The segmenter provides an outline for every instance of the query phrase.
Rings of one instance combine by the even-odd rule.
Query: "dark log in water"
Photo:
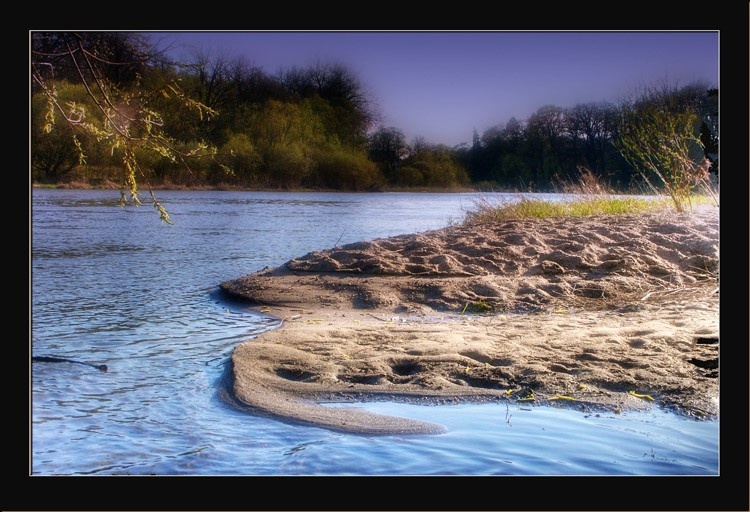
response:
[[[32,359],[33,362],[65,363],[69,363],[80,364],[90,366],[99,370],[102,372],[107,372],[108,370],[107,365],[101,364],[102,365],[97,365],[85,362],[62,358],[46,356],[33,356]]]

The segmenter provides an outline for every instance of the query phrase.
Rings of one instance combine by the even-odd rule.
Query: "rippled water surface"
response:
[[[480,197],[492,199],[496,194],[373,194],[213,192],[158,192],[175,225],[162,224],[151,206],[118,208],[116,191],[33,190],[32,199],[32,331],[30,351],[33,356],[53,356],[109,366],[107,374],[80,363],[36,363],[32,364],[31,429],[31,471],[37,475],[718,475],[718,421],[698,422],[660,411],[599,415],[564,409],[499,404],[422,406],[387,403],[359,404],[371,410],[444,424],[447,434],[434,436],[354,436],[262,418],[229,408],[218,394],[228,358],[236,345],[276,326],[276,322],[219,296],[217,284],[311,252],[356,241],[440,228],[461,219]]]

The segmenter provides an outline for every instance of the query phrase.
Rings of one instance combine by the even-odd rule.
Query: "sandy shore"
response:
[[[356,243],[304,255],[285,264],[220,284],[225,293],[248,300],[263,312],[284,319],[282,326],[236,347],[227,399],[242,408],[288,421],[365,434],[440,433],[443,427],[414,420],[372,414],[358,407],[325,407],[329,401],[398,400],[429,404],[469,401],[521,402],[529,405],[552,404],[589,411],[665,407],[696,418],[716,418],[719,410],[719,380],[718,207],[699,207],[688,213],[666,212],[634,215],[538,220],[514,220],[491,226],[460,225],[439,230]]]

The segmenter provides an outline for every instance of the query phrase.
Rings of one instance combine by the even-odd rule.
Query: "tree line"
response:
[[[307,67],[284,69],[273,75],[249,63],[242,57],[196,52],[188,62],[176,62],[141,34],[118,32],[36,32],[31,36],[31,180],[41,184],[77,182],[100,186],[112,182],[137,196],[137,182],[156,187],[221,187],[290,189],[379,190],[387,188],[483,188],[499,190],[552,191],[560,181],[575,178],[583,167],[616,189],[627,190],[655,170],[668,180],[675,161],[648,161],[666,136],[678,136],[689,165],[700,166],[706,162],[718,176],[718,90],[697,82],[682,86],[665,82],[647,86],[621,102],[582,103],[569,109],[546,104],[525,120],[512,119],[474,135],[472,144],[449,147],[419,137],[409,142],[399,128],[381,125],[376,103],[359,79],[341,63],[316,63]]]

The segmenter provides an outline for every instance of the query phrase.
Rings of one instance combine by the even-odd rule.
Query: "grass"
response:
[[[634,213],[659,210],[665,208],[664,204],[658,201],[646,199],[626,198],[586,198],[579,200],[559,202],[553,202],[535,199],[522,198],[517,201],[510,201],[496,205],[484,200],[478,202],[474,211],[468,213],[466,218],[467,224],[481,224],[516,219],[585,216],[601,214],[613,214]]]
[[[486,313],[490,313],[493,311],[493,307],[481,300],[478,301],[467,303],[463,309],[461,314],[472,313],[476,313],[481,314]]]
[[[674,209],[674,204],[669,196],[659,195],[647,198],[618,195],[609,187],[597,179],[590,171],[583,169],[577,183],[562,183],[560,193],[573,195],[575,199],[563,201],[548,201],[524,197],[514,200],[508,200],[495,204],[486,199],[479,200],[475,206],[475,210],[467,213],[465,223],[469,225],[491,223],[514,219],[522,219],[562,217],[579,217],[597,215],[612,215],[645,213]],[[718,205],[717,197],[712,194],[696,194],[684,199],[687,204],[694,206],[703,205]]]

